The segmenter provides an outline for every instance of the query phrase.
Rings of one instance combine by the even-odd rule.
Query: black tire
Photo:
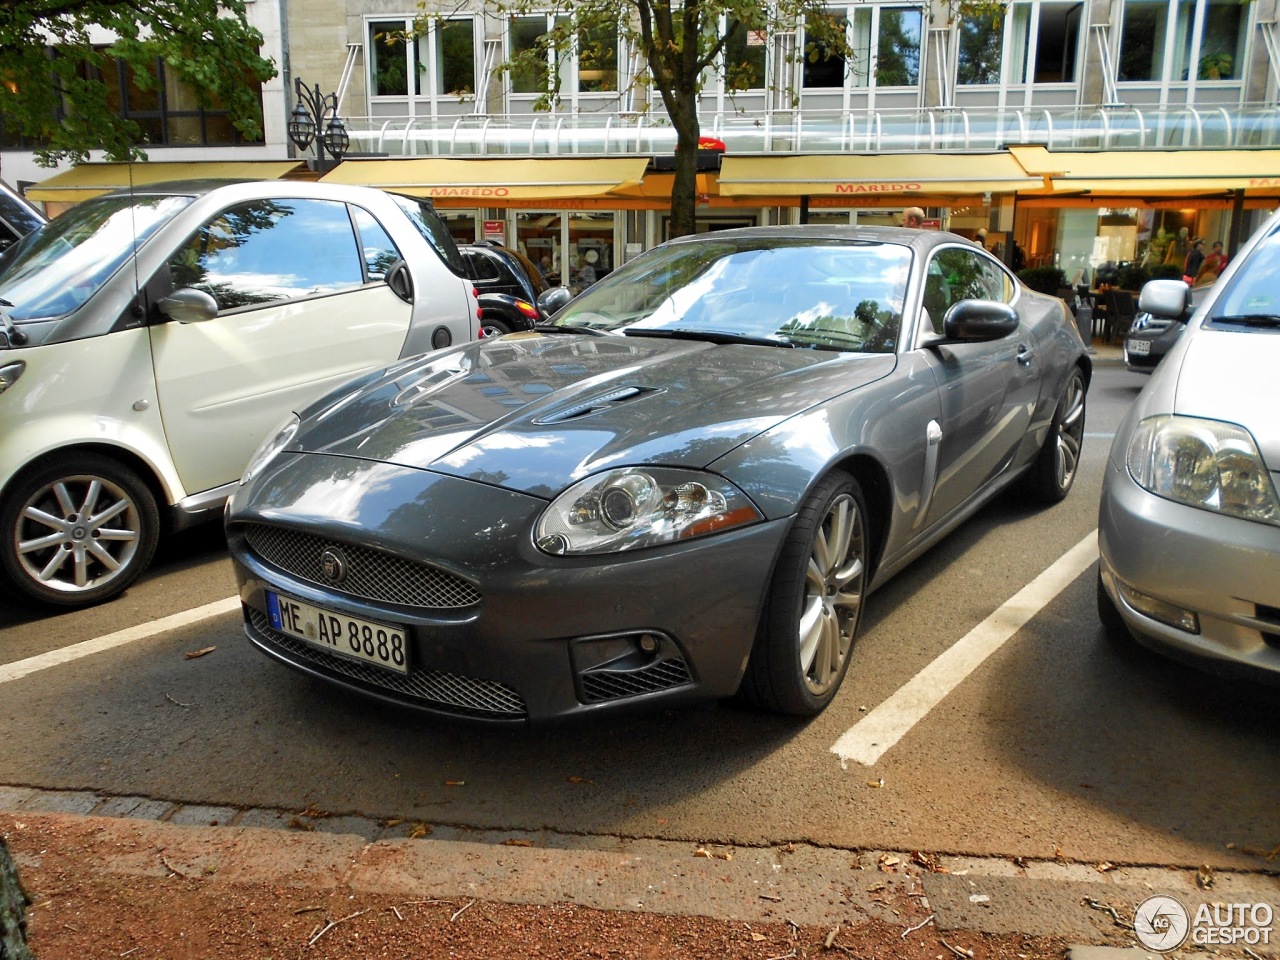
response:
[[[501,336],[511,332],[511,327],[507,322],[486,317],[482,320],[480,325],[483,337],[487,338]]]
[[[836,695],[847,671],[861,620],[868,577],[869,536],[865,500],[856,479],[842,472],[833,472],[822,479],[799,511],[781,550],[739,696],[751,705],[782,714],[811,717],[822,711]]]
[[[145,570],[155,553],[160,523],[156,500],[145,482],[133,471],[111,458],[91,453],[79,453],[31,467],[13,480],[0,504],[0,571],[9,587],[22,596],[53,606],[75,608],[103,602],[120,594]],[[87,504],[89,520],[81,516]]]
[[[1060,502],[1067,496],[1077,475],[1085,424],[1086,402],[1086,390],[1082,371],[1076,366],[1069,375],[1043,446],[1027,477],[1026,490],[1038,501],[1048,504]]]

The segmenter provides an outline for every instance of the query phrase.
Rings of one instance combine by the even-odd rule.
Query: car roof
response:
[[[746,227],[681,237],[670,241],[674,243],[711,241],[728,239],[772,237],[780,239],[809,239],[826,238],[835,240],[901,244],[924,250],[946,243],[974,244],[962,236],[948,232],[904,227],[814,224]]]
[[[268,196],[329,197],[381,194],[385,192],[371,187],[324,183],[315,181],[284,178],[267,180],[235,178],[218,179],[210,178],[165,181],[114,190],[104,195],[113,197],[126,196],[203,196],[222,190],[250,197]]]

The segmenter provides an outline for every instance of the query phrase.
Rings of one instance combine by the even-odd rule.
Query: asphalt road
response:
[[[1274,690],[1223,683],[1103,636],[1095,611],[1096,564],[1088,564],[921,719],[870,766],[831,752],[838,739],[1094,531],[1103,464],[1114,428],[1145,378],[1103,365],[1091,386],[1084,460],[1075,488],[1065,503],[1043,510],[1012,499],[991,505],[872,597],[847,681],[831,709],[806,724],[727,704],[535,730],[480,728],[426,718],[365,702],[296,675],[248,648],[236,611],[0,683],[0,784],[145,796],[189,804],[321,810],[483,829],[550,830],[591,838],[616,836],[760,845],[793,841],[835,846],[1121,863],[1260,868],[1265,863],[1247,851],[1280,845],[1274,786],[1280,779],[1280,708]],[[9,606],[0,609],[0,665],[10,664],[233,595],[232,574],[216,528],[191,532],[167,543],[146,579],[116,602],[63,616]]]

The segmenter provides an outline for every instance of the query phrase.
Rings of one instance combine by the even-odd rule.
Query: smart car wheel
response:
[[[144,482],[132,471],[107,457],[85,454],[57,463],[37,466],[16,478],[0,506],[0,566],[7,581],[17,592],[35,600],[64,607],[86,606],[111,598],[126,589],[148,565],[156,547],[160,519],[154,497]]]
[[[837,472],[826,476],[800,510],[782,550],[770,588],[757,637],[740,693],[743,698],[756,706],[786,714],[809,716],[819,713],[833,699],[845,675],[861,619],[867,576],[868,548],[865,501],[857,481],[849,475]]]
[[[1045,503],[1055,503],[1064,499],[1072,487],[1078,469],[1085,424],[1085,400],[1086,390],[1082,373],[1078,367],[1072,370],[1057,408],[1046,440],[1028,477],[1029,488],[1033,496]]]

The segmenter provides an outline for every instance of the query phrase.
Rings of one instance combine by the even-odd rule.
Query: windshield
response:
[[[911,260],[910,248],[901,245],[820,239],[755,237],[731,239],[716,238],[662,246],[627,264],[584,292],[555,316],[554,325],[619,332],[631,335],[699,337],[720,342],[754,342],[787,346],[867,352],[893,352],[898,339]]]
[[[1254,247],[1244,268],[1236,271],[1227,287],[1213,305],[1208,319],[1209,323],[1242,323],[1247,327],[1273,327],[1280,323],[1280,230],[1274,230]]]
[[[188,196],[148,196],[144,197],[103,197],[78,204],[11,247],[0,259],[0,298],[12,304],[8,314],[17,322],[59,317],[75,310],[92,297],[139,246],[194,199]]]

